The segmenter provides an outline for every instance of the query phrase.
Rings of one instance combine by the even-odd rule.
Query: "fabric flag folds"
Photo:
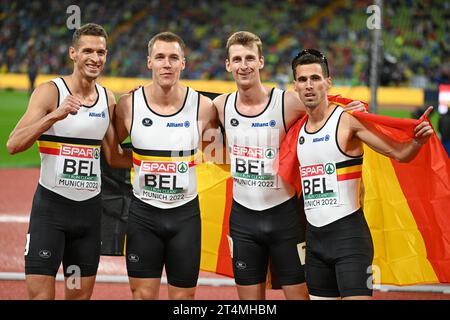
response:
[[[372,234],[375,252],[373,264],[373,283],[404,285],[423,283],[450,283],[450,160],[435,133],[428,143],[424,145],[415,159],[408,163],[401,163],[383,156],[364,146],[363,180],[365,192],[364,212]],[[414,127],[423,119],[399,119],[354,111],[353,115],[364,124],[400,142],[408,141],[414,137]],[[306,115],[291,128],[280,149],[278,174],[300,192],[299,166],[296,153],[298,132],[306,120]],[[350,101],[339,96],[329,96],[329,100],[339,105],[345,105]]]

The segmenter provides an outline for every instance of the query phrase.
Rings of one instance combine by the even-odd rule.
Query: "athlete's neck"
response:
[[[309,107],[306,108],[308,116],[308,123],[311,125],[317,125],[315,124],[321,125],[326,120],[334,109],[335,105],[329,103],[328,99],[323,100],[318,106],[314,107],[313,108]]]
[[[252,107],[257,107],[263,104],[266,104],[270,94],[271,90],[260,83],[258,85],[247,88],[238,88],[238,99],[237,104],[240,106]]]
[[[184,100],[186,93],[187,87],[180,85],[175,85],[167,88],[159,86],[151,83],[148,87],[144,87],[144,90],[149,93],[149,99],[153,105],[156,105],[161,108],[168,107],[177,107],[181,106],[181,105]]]
[[[65,77],[63,77],[67,84],[71,92],[71,94],[79,98],[83,101],[85,100],[88,101],[92,99],[92,95],[96,95],[95,85],[96,83],[95,79],[90,80],[80,76],[74,71],[72,75]]]

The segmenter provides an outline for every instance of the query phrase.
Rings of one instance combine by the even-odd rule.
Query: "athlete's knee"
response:
[[[181,288],[170,286],[169,287],[169,299],[174,300],[194,300],[195,298],[195,287],[193,288]]]
[[[341,300],[341,298],[339,297],[327,297],[319,296],[309,295],[310,300]]]
[[[27,275],[26,278],[27,287],[28,295],[30,300],[51,300],[55,299],[55,278],[50,276],[38,275]]]
[[[287,300],[310,300],[309,295],[306,283],[301,283],[303,284],[290,285],[282,286],[285,296]]]
[[[72,289],[68,289],[70,290],[66,290],[65,296],[65,300],[88,300],[91,298],[92,294],[92,290],[88,290]]]
[[[136,300],[157,300],[159,295],[159,290],[157,289],[146,287],[132,287],[131,290],[133,299]]]

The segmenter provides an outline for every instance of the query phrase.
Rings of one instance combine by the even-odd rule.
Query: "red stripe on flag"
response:
[[[46,154],[59,155],[60,153],[60,149],[54,148],[43,147],[39,147],[39,152],[42,153]]]
[[[362,174],[362,173],[360,170],[359,172],[355,172],[343,174],[337,176],[337,180],[340,181],[354,179],[361,178]]]
[[[227,236],[229,233],[229,219],[231,211],[232,203],[233,182],[233,178],[228,178],[226,182],[226,201],[223,218],[221,238],[219,247],[218,254],[216,269],[216,273],[228,276],[233,277],[232,263],[231,258]]]
[[[421,150],[414,160],[409,163],[401,163],[391,160],[398,180],[425,244],[427,252],[427,258],[430,262],[440,282],[446,283],[450,283],[450,217],[448,209],[450,201],[450,161],[442,145],[435,133],[426,145]]]

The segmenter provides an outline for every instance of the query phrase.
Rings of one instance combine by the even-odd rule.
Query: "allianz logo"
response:
[[[329,141],[330,137],[330,135],[328,134],[323,137],[318,138],[314,138],[312,142],[314,143],[316,142]]]
[[[188,128],[190,126],[190,122],[189,121],[186,121],[182,122],[178,122],[180,123],[172,122],[168,122],[166,125],[166,127],[174,128],[177,127],[183,127]]]
[[[106,116],[104,111],[100,112],[97,112],[99,113],[93,112],[89,112],[89,117],[98,117],[105,118],[105,116]]]
[[[275,127],[276,123],[276,121],[274,120],[272,120],[268,122],[254,122],[252,123],[252,127]]]

